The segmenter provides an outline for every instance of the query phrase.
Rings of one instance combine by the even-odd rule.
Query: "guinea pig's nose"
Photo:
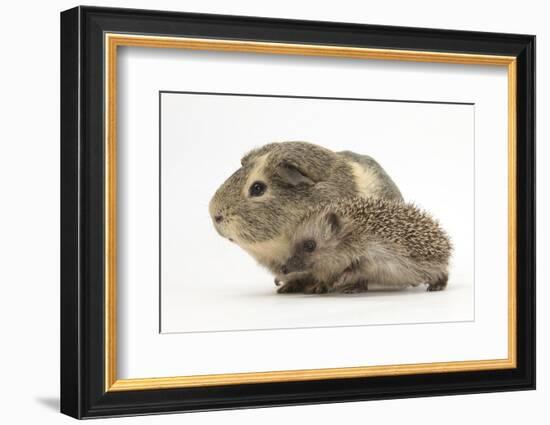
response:
[[[219,222],[223,221],[223,216],[220,214],[219,214],[215,216],[214,219],[216,223],[221,223]]]
[[[285,265],[283,265],[281,269],[282,273],[286,275],[289,272],[287,266]]]

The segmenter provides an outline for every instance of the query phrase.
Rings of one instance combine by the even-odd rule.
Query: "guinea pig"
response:
[[[452,248],[449,237],[436,220],[427,213],[408,203],[371,198],[349,198],[334,201],[326,206],[321,206],[306,214],[289,238],[292,247],[290,257],[281,268],[283,275],[277,279],[285,282],[277,291],[281,293],[290,292],[321,293],[332,292],[354,293],[375,289],[399,289],[426,283],[428,291],[437,291],[446,288],[448,276],[448,266]]]
[[[267,144],[248,153],[241,159],[241,167],[230,176],[216,191],[209,204],[209,212],[216,230],[222,236],[237,244],[275,274],[279,274],[282,263],[288,256],[289,247],[284,236],[290,233],[304,213],[318,204],[332,199],[359,196],[369,196],[401,201],[402,197],[398,188],[378,163],[370,157],[348,152],[335,152],[320,146],[305,142],[291,141]]]

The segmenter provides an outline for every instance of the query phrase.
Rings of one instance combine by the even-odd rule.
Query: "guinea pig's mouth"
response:
[[[230,242],[234,242],[234,238],[228,235],[228,225],[229,223],[227,219],[228,218],[218,219],[218,216],[213,216],[212,219],[214,227],[218,234],[222,237],[229,240]]]
[[[217,232],[220,236],[224,238],[228,238],[228,236],[224,233],[223,228],[223,226],[219,225],[220,224],[214,222],[214,227]]]

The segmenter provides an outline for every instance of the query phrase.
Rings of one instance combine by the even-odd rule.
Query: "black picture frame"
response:
[[[61,412],[76,418],[82,418],[306,404],[535,389],[535,36],[528,35],[442,30],[248,17],[89,7],[77,7],[61,13]],[[104,206],[105,174],[103,137],[104,133],[104,36],[106,32],[131,33],[287,43],[302,43],[322,45],[514,56],[517,61],[517,349],[517,367],[512,369],[286,382],[113,392],[105,391],[104,292]]]

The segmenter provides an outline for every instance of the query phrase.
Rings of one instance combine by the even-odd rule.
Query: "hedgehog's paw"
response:
[[[427,288],[427,291],[430,292],[440,291],[445,289],[446,285],[437,284],[437,283],[435,284],[429,284]]]
[[[355,294],[365,292],[364,289],[360,288],[356,286],[350,285],[351,286],[341,287],[339,291],[339,292],[343,294]]]
[[[352,294],[363,293],[368,291],[368,282],[365,280],[361,280],[354,283],[346,284],[338,287],[335,292],[346,294]]]
[[[282,285],[277,288],[277,293],[292,293],[305,292],[305,287],[306,289],[309,281],[301,278],[299,279],[290,279],[284,282],[278,280]]]
[[[323,294],[328,292],[328,288],[322,283],[315,283],[310,285],[309,285],[304,288],[303,292],[307,294]]]
[[[431,292],[444,290],[446,288],[448,280],[448,275],[446,274],[433,283],[429,283],[427,289],[427,291]]]

